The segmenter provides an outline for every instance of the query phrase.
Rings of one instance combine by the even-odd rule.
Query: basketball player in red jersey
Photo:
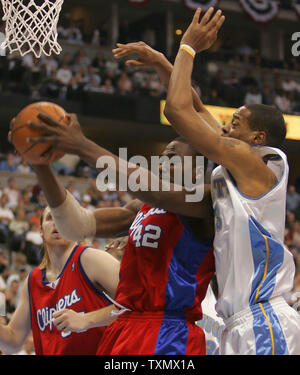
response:
[[[103,235],[103,228],[112,235],[122,232],[122,227],[116,228],[116,219],[121,216],[125,226],[125,217],[132,222],[129,231],[129,240],[121,263],[120,278],[114,303],[119,310],[119,317],[106,328],[107,333],[100,342],[98,354],[206,354],[205,337],[201,328],[194,323],[202,317],[201,302],[205,296],[208,285],[214,273],[214,262],[212,245],[213,235],[213,220],[212,209],[208,199],[200,203],[185,203],[185,192],[136,192],[137,195],[143,194],[145,198],[151,205],[135,200],[130,204],[138,211],[134,221],[128,214],[128,208],[111,208],[109,215],[105,214],[105,209],[98,209],[92,212],[86,212],[64,189],[49,166],[34,166],[39,182],[51,207],[52,213],[60,232],[77,240],[87,237]],[[182,159],[186,156],[196,156],[194,151],[183,139],[176,139],[167,146],[163,154],[169,157],[177,155]],[[67,323],[72,325],[72,330],[78,330],[80,320],[78,314],[71,314],[69,310]],[[58,316],[58,328],[66,327],[67,318]],[[85,225],[84,221],[88,222],[87,232],[81,232]],[[100,315],[98,323],[103,324]],[[183,212],[183,216],[174,212]],[[118,216],[114,213],[118,209]],[[60,199],[63,202],[57,205]],[[208,191],[206,197],[210,196]],[[94,232],[89,232],[93,228]]]
[[[36,355],[90,355],[95,354],[105,327],[93,328],[94,311],[101,315],[103,325],[108,324],[112,319],[110,312],[114,307],[100,291],[104,289],[109,295],[114,296],[119,277],[119,262],[109,254],[98,250],[78,245],[74,242],[67,240],[60,235],[56,228],[49,207],[44,210],[41,219],[41,232],[44,242],[44,257],[40,266],[35,268],[30,274],[24,284],[19,304],[8,325],[0,325],[0,346],[3,351],[8,354],[16,352],[23,344],[31,329],[32,329]],[[80,314],[82,329],[76,333],[65,326],[57,329],[58,322],[55,314],[63,315],[71,310]]]

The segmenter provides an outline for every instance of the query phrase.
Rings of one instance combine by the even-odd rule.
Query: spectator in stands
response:
[[[104,71],[106,66],[106,59],[105,59],[103,54],[101,50],[99,50],[97,54],[92,61],[92,66],[100,72]]]
[[[224,97],[225,89],[224,78],[224,74],[223,70],[218,70],[218,71],[215,76],[211,79],[210,86],[210,87],[215,89],[217,92],[219,97],[225,98]]]
[[[132,82],[128,75],[126,71],[123,71],[120,76],[117,83],[117,89],[119,94],[124,95],[132,94],[133,88]]]
[[[110,78],[106,78],[104,81],[103,85],[100,86],[98,92],[109,94],[113,94],[115,93],[115,89]]]
[[[108,79],[105,80],[104,85],[100,87],[98,80],[96,80],[93,78],[85,85],[84,85],[83,89],[84,91],[93,92],[105,92],[104,88],[102,91],[102,87],[105,87],[106,82]]]
[[[31,168],[26,160],[22,159],[22,160],[20,164],[18,164],[17,168],[17,172],[24,174],[28,174],[32,173],[32,169]]]
[[[89,66],[87,72],[87,78],[86,76],[87,82],[91,82],[93,80],[97,82],[99,86],[101,83],[101,79],[100,75],[95,72],[95,68],[93,66]]]
[[[148,75],[146,67],[143,67],[142,65],[142,67],[134,72],[132,77],[133,85],[133,86],[137,92],[144,91],[145,89],[148,78]]]
[[[41,207],[37,206],[35,209],[34,214],[30,217],[29,222],[30,225],[34,223],[39,226],[40,224],[40,220],[41,214],[42,212]]]
[[[258,83],[256,79],[253,75],[252,69],[248,69],[246,73],[246,75],[242,76],[240,80],[240,85],[245,88],[247,89],[253,86],[254,86],[258,87]]]
[[[288,97],[287,98],[287,93],[280,89],[274,98],[274,104],[281,112],[286,113],[290,113],[291,109],[291,103]]]
[[[36,209],[36,204],[32,202],[31,197],[32,199],[32,193],[28,191],[24,190],[19,200],[19,208],[22,206],[27,216],[33,215]],[[23,206],[21,203],[20,205],[22,199],[23,203]]]
[[[236,47],[236,51],[239,55],[244,56],[253,56],[254,52],[253,48],[246,42],[245,41],[241,41],[237,48]]]
[[[253,86],[251,86],[249,91],[247,91],[244,99],[244,103],[247,104],[262,104],[262,99],[263,101],[262,95],[259,91],[257,86],[255,85]]]
[[[299,207],[300,203],[300,194],[297,193],[294,185],[291,184],[289,185],[288,186],[286,200],[286,207],[288,211],[290,211],[294,212]]]
[[[53,72],[52,70],[50,77],[42,82],[40,90],[41,95],[50,98],[57,98],[59,95],[61,85],[60,84],[57,78],[57,72],[55,69]]]
[[[100,31],[97,29],[96,28],[93,32],[92,38],[91,41],[91,45],[96,46],[100,46]]]
[[[290,75],[286,75],[284,80],[282,80],[281,84],[281,88],[286,92],[292,92],[297,91],[298,85],[296,81],[294,80],[292,80]]]
[[[24,254],[26,255],[28,264],[32,266],[36,266],[40,263],[42,258],[41,259],[40,249],[43,242],[40,232],[39,227],[36,223],[32,223],[30,226],[30,230],[26,233],[25,238],[26,244],[25,242]]]
[[[13,209],[17,207],[20,196],[20,192],[18,187],[16,183],[16,181],[14,177],[10,177],[8,180],[8,186],[4,188],[3,192],[7,195],[8,199],[8,202],[7,207]]]
[[[66,38],[68,42],[73,43],[79,43],[79,44],[83,42],[82,34],[80,29],[74,25],[72,25],[69,29],[65,30],[65,38]]]
[[[2,160],[0,163],[0,171],[9,172],[16,172],[17,170],[17,166],[16,164],[14,155],[12,153],[8,153],[6,156],[5,160]]]
[[[150,95],[154,97],[160,96],[164,91],[164,88],[158,76],[155,72],[150,72],[148,76],[148,80],[146,83],[146,87]]]
[[[86,50],[82,48],[80,48],[76,53],[74,57],[75,65],[76,65],[80,68],[78,70],[83,67],[87,69],[91,64],[91,60],[88,56]]]
[[[121,206],[121,202],[117,199],[113,201],[112,202],[112,207],[120,207]]]
[[[66,87],[67,86],[68,86],[71,81],[72,75],[72,71],[69,65],[65,64],[64,64],[57,70],[56,75],[56,79],[59,84]]]
[[[269,85],[265,84],[263,87],[262,92],[262,103],[266,105],[272,105],[273,103],[273,97],[272,92]]]
[[[25,211],[24,210],[19,208],[16,213],[16,215],[14,219],[10,222],[9,227],[10,234],[8,242],[10,250],[17,252],[21,250],[24,246],[25,236],[25,232],[29,229],[29,225],[26,219]]]
[[[48,79],[50,78],[53,72],[57,71],[59,65],[58,60],[56,57],[51,56],[47,58],[44,58],[42,61],[42,66],[44,70],[45,74],[45,78]]]
[[[239,79],[236,71],[232,71],[230,74],[230,76],[228,78],[224,79],[224,84],[230,87],[235,88],[239,87]]]
[[[7,288],[5,292],[6,302],[6,314],[9,319],[15,310],[17,306],[17,295],[20,281],[19,280],[19,276],[17,275],[13,275],[7,283]]]
[[[207,99],[207,103],[211,105],[220,106],[225,106],[225,101],[220,98],[216,89],[212,88],[210,91],[209,95]]]
[[[114,59],[112,55],[106,60],[105,68],[106,72],[107,75],[109,70],[110,71],[113,72],[113,75],[116,76],[119,74],[119,62]]]
[[[6,243],[7,241],[9,232],[8,227],[10,223],[14,218],[14,215],[12,211],[8,208],[7,207],[8,202],[8,198],[7,194],[3,193],[0,199],[0,242],[2,243]]]
[[[116,188],[115,184],[112,183],[108,185],[108,189],[104,192],[103,197],[104,200],[107,201],[113,201],[117,199],[118,198],[116,190]]]
[[[77,191],[75,187],[75,183],[76,182],[72,181],[67,184],[66,189],[79,201],[81,200],[81,196],[78,190]]]
[[[18,273],[22,267],[27,269],[27,261],[26,257],[23,252],[20,252],[13,254],[13,261],[10,268],[11,272],[16,273]]]
[[[68,100],[81,100],[82,96],[82,91],[85,84],[84,79],[82,75],[82,72],[77,72],[72,78],[67,88],[67,92],[66,96]]]

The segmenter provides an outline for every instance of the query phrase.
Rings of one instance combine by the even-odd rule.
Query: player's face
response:
[[[41,234],[45,244],[52,246],[63,245],[68,245],[70,242],[61,236],[56,227],[50,210],[48,206],[44,211],[43,216],[43,218],[41,228]]]
[[[223,127],[223,136],[225,137],[229,137],[241,140],[250,144],[254,142],[252,142],[253,135],[253,131],[250,129],[248,121],[248,116],[249,118],[251,112],[245,107],[243,106],[238,109],[233,115],[231,122],[227,124]]]
[[[191,147],[186,143],[178,140],[174,140],[167,145],[161,156],[166,156],[171,159],[176,156],[179,162],[177,162],[170,164],[170,182],[173,183],[175,179],[174,176],[176,172],[180,169],[182,176],[182,181],[184,181],[184,156],[191,156],[195,159],[195,153]],[[163,162],[159,167],[160,177],[164,177],[163,171],[168,169],[169,167],[167,162]],[[192,175],[195,176],[195,173]]]

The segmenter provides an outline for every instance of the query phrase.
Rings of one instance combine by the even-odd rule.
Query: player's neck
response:
[[[47,269],[47,277],[48,281],[54,281],[48,279],[50,278],[55,280],[60,274],[74,248],[75,244],[73,243],[69,245],[67,247],[65,246],[57,245],[59,246],[51,247],[48,251],[50,261],[50,265]]]

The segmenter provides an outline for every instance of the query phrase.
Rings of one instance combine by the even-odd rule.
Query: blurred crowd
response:
[[[79,101],[83,101],[87,92],[102,93],[112,95],[126,95],[165,98],[166,91],[154,70],[148,67],[131,67],[125,64],[125,60],[115,60],[105,38],[85,44],[81,30],[76,27],[65,28],[59,27],[60,37],[73,44],[74,52],[67,52],[59,56],[44,57],[37,59],[31,53],[22,58],[16,55],[10,55],[5,59],[0,60],[1,83],[2,91],[24,94],[35,100],[42,99],[53,99]],[[275,61],[262,58],[259,50],[248,43],[242,42],[236,44],[228,40],[220,41],[219,45],[201,58],[194,72],[193,84],[205,103],[215,105],[237,107],[247,103],[261,103],[275,106],[284,113],[291,114],[300,114],[300,75],[294,73],[300,71],[299,61],[295,58],[282,61]],[[142,34],[134,39],[129,30],[125,31],[126,23],[121,25],[120,42],[124,43],[141,39],[156,49],[156,31],[147,26]],[[177,51],[175,46],[172,62]],[[96,34],[101,32],[95,29]]]
[[[124,61],[117,61],[110,55],[105,54],[100,50],[91,59],[84,48],[80,48],[74,55],[67,53],[60,57],[53,56],[49,58],[36,59],[31,53],[21,59],[19,56],[9,57],[6,61],[6,65],[2,67],[2,91],[18,93],[27,95],[34,99],[48,98],[49,99],[72,100],[83,100],[86,92],[91,92],[120,95],[140,95],[159,96],[164,93],[164,89],[155,73],[150,69],[146,68],[137,70],[129,67],[125,65]]]
[[[229,49],[226,53],[222,53],[223,58],[227,60],[225,64],[222,58],[215,60],[208,57],[207,67],[209,79],[204,87],[204,102],[213,105],[238,107],[244,104],[258,103],[262,104],[271,105],[278,108],[282,113],[300,115],[300,75],[293,74],[300,71],[300,67],[299,63],[295,58],[288,61],[280,62],[269,61],[262,58],[257,50],[252,48],[246,43],[242,43],[235,48]]]

